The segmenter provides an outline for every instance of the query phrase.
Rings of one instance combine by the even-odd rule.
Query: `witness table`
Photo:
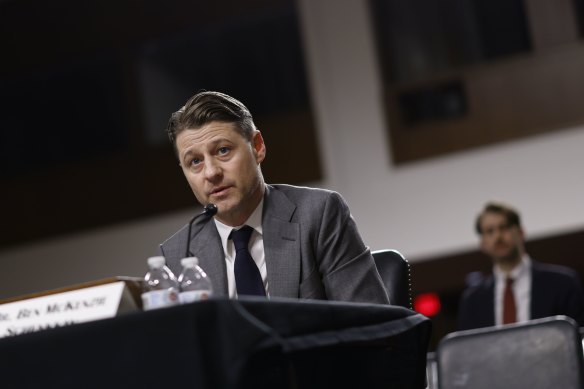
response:
[[[406,308],[368,304],[249,298],[237,300],[217,299],[154,311],[125,314],[116,318],[74,325],[0,340],[0,386],[4,388],[181,388],[400,388],[424,388],[426,357],[431,325],[429,319]]]

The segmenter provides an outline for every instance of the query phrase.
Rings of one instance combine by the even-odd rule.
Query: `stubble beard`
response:
[[[216,217],[226,224],[235,226],[243,224],[256,208],[264,194],[264,183],[263,178],[260,174],[257,181],[251,190],[245,193],[241,192],[240,197],[236,204],[232,204],[229,210],[221,212],[221,207],[218,205],[219,211]],[[249,207],[245,205],[250,203]]]
[[[498,264],[502,266],[507,266],[505,267],[513,266],[519,263],[522,255],[521,251],[517,245],[514,245],[507,254],[498,257],[494,257],[494,261]]]

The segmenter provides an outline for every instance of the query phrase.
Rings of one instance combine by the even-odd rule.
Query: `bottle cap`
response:
[[[189,268],[197,266],[199,262],[197,257],[187,257],[181,259],[181,265],[184,267]]]
[[[162,268],[165,264],[165,257],[163,256],[152,256],[154,257],[149,257],[147,261],[149,267],[152,268]]]

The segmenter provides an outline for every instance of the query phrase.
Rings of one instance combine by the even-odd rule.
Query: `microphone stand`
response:
[[[188,225],[187,242],[185,254],[185,258],[189,256],[190,246],[190,242],[191,232],[192,226],[195,220],[203,216],[210,217],[214,216],[217,212],[218,210],[216,205],[214,204],[209,204],[205,205],[202,213],[196,215],[189,221]]]

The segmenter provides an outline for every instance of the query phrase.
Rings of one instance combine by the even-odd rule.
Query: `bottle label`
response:
[[[158,290],[146,292],[142,294],[143,310],[149,310],[161,308],[176,305],[179,303],[178,296],[177,292],[175,288],[170,288],[163,290]]]
[[[210,296],[212,291],[208,290],[196,290],[194,291],[189,291],[181,292],[179,295],[179,299],[181,304],[185,304],[197,301],[207,300]]]

